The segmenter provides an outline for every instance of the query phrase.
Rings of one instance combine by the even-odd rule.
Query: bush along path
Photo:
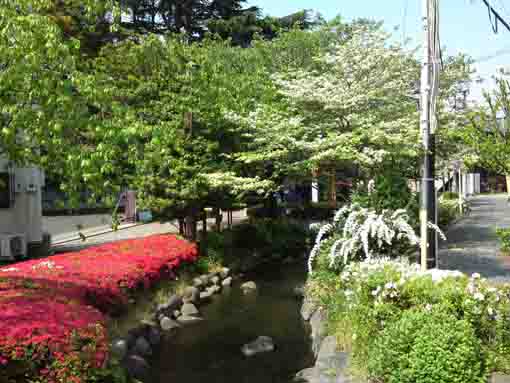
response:
[[[198,255],[196,246],[173,236],[159,235],[136,240],[127,240],[43,259],[24,262],[0,269],[0,366],[0,382],[14,382],[75,383],[97,381],[109,381],[115,372],[109,364],[109,343],[107,331],[107,315],[122,311],[131,294],[138,289],[147,288],[159,281],[171,277],[174,271],[181,263],[195,261]]]
[[[312,327],[313,349],[317,357],[315,366],[298,374],[299,380],[311,383],[378,382],[383,383],[464,383],[509,382],[510,368],[510,285],[498,283],[482,277],[479,273],[464,273],[474,268],[459,267],[461,271],[436,269],[424,271],[403,256],[412,252],[419,240],[408,223],[409,219],[403,211],[384,211],[380,213],[353,205],[339,210],[332,221],[319,229],[315,245],[309,259],[309,274],[302,314]],[[478,239],[488,244],[488,215],[496,205],[502,208],[497,197],[478,197],[473,204],[473,215],[463,220],[454,228],[469,222],[468,241]],[[504,222],[504,215],[497,213],[495,222]],[[483,218],[478,226],[472,217]],[[461,256],[468,257],[468,248]],[[467,238],[458,234],[452,238]],[[488,256],[496,259],[495,254]]]
[[[468,276],[458,271],[437,270],[421,271],[417,265],[409,264],[402,260],[371,260],[349,265],[339,274],[317,273],[307,284],[307,298],[302,309],[302,316],[311,323],[314,348],[317,358],[316,366],[298,373],[300,381],[311,383],[369,382],[396,383],[457,382],[461,383],[510,382],[510,362],[509,342],[510,338],[510,286],[496,287],[478,274]]]

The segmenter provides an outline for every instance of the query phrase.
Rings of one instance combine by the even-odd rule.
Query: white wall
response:
[[[34,168],[14,168],[15,182],[18,185],[13,208],[7,209],[0,209],[0,233],[6,232],[21,233],[25,233],[28,243],[40,243],[42,240],[42,188],[44,181],[42,172]],[[0,172],[8,171],[8,163],[6,159],[0,159]],[[27,190],[28,184],[34,184],[35,188],[31,191]]]

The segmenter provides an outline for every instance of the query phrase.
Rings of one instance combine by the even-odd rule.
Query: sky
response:
[[[510,67],[510,33],[500,24],[498,35],[494,34],[489,17],[487,8],[481,0],[440,0],[441,5],[440,14],[441,23],[440,28],[441,43],[449,54],[465,53],[479,61],[475,65],[478,75],[485,80],[480,85],[474,84],[471,93],[471,99],[480,100],[482,88],[492,88],[491,76],[501,67]],[[319,12],[328,20],[340,14],[345,21],[361,17],[384,21],[387,30],[393,30],[396,26],[395,36],[400,39],[407,38],[411,39],[413,46],[419,45],[422,39],[421,18],[421,6],[422,0],[248,0],[248,5],[256,5],[262,8],[264,14],[275,16],[284,16],[302,9],[312,9]],[[510,0],[490,0],[493,6],[506,21],[510,22]],[[498,56],[491,59],[487,58],[494,55]]]

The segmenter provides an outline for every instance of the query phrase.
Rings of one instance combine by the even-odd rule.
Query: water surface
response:
[[[155,383],[291,383],[296,372],[313,364],[308,328],[300,316],[301,302],[294,295],[294,287],[304,284],[305,276],[304,266],[280,266],[248,278],[256,281],[259,288],[257,293],[246,295],[242,294],[237,284],[228,291],[216,296],[210,304],[200,308],[205,320],[200,324],[181,329],[178,334],[164,342],[157,360],[153,363]],[[244,358],[240,350],[242,345],[252,341],[262,335],[269,336],[274,339],[277,349],[273,352]]]

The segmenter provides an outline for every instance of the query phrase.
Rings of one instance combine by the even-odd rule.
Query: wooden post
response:
[[[193,121],[193,112],[186,112],[184,115],[184,131],[188,136],[192,136],[193,130],[192,131]]]
[[[217,232],[221,232],[222,228],[222,218],[221,209],[219,208],[215,208],[215,214],[216,226],[216,230]]]
[[[332,209],[337,207],[337,200],[336,179],[336,169],[332,168],[330,173],[329,176],[329,205]]]

